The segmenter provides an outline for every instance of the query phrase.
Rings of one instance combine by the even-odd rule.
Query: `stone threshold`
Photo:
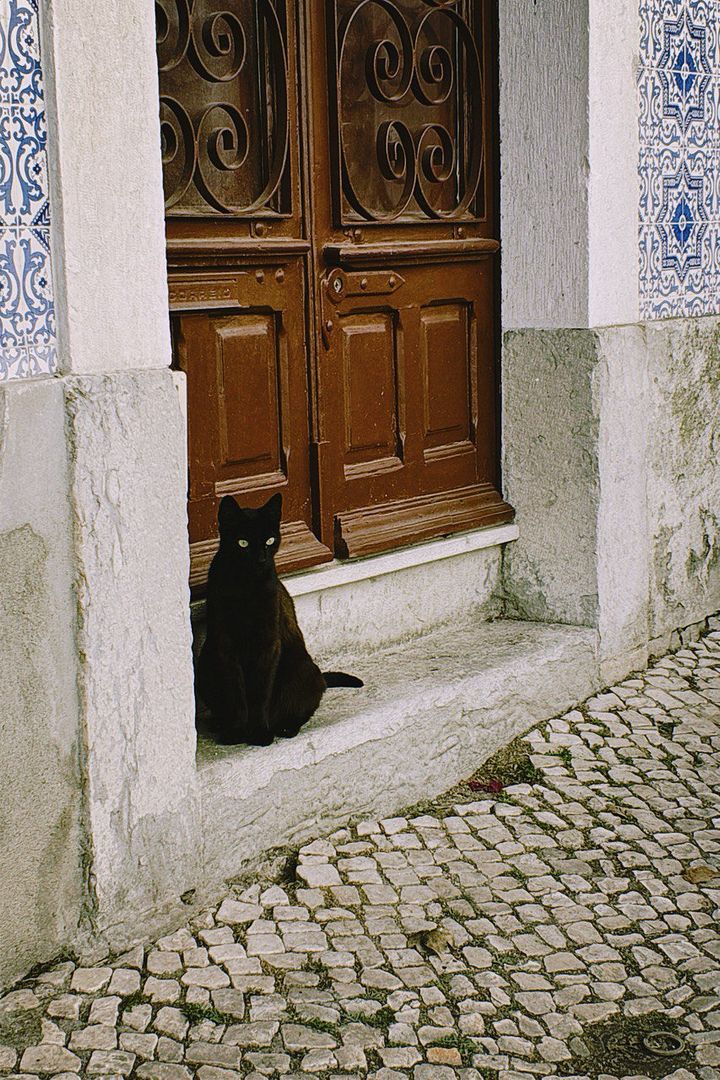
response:
[[[334,829],[349,818],[387,814],[438,794],[472,772],[494,752],[533,725],[563,711],[599,690],[596,631],[582,627],[503,620],[494,622],[468,620],[436,629],[420,638],[387,646],[373,653],[335,658],[366,680],[364,690],[329,690],[315,719],[292,741],[277,740],[270,748],[223,748],[202,737],[198,744],[198,770],[203,822],[205,882],[218,882],[256,863],[267,849],[299,845],[312,836]]]
[[[501,612],[501,562],[503,546],[518,539],[518,527],[514,523],[462,533],[355,560],[338,561],[283,577],[283,582],[296,602],[297,615],[311,653],[324,668],[337,667],[336,654],[346,651],[354,655],[360,641],[364,651],[385,649],[391,643],[426,634],[436,627],[471,618],[476,622],[497,618]],[[204,602],[197,602],[192,606],[196,653],[204,635]]]
[[[416,544],[382,554],[351,560],[335,560],[331,563],[310,570],[282,576],[284,583],[292,596],[297,597],[357,582],[380,577],[395,572],[490,548],[517,540],[519,536],[518,526],[513,523],[471,531]]]

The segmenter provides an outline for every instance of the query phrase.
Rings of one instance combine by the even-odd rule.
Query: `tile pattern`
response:
[[[720,3],[716,0],[640,0],[641,33],[639,83],[640,165],[640,288],[641,316],[651,318],[714,314],[720,311]]]
[[[0,5],[0,380],[50,374],[56,370],[55,318],[50,253],[50,216],[46,143],[47,137],[39,33],[37,0],[1,0]]]
[[[89,968],[60,962],[0,998],[0,1074],[7,1080],[96,1076],[145,1080],[302,1080],[553,1080],[719,1080],[720,1069],[720,619],[714,618],[705,637],[528,734],[515,751],[441,798],[394,818],[359,822],[278,859],[276,878],[233,886],[221,902],[175,933]],[[681,1056],[662,1056],[641,1046],[644,1034],[671,1030],[650,1044],[669,1051],[679,1035]]]

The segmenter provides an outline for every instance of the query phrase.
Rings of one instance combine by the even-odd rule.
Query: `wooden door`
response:
[[[176,364],[187,373],[189,418],[189,510],[193,586],[201,588],[216,544],[216,504],[226,492],[253,506],[282,490],[285,510],[281,569],[296,569],[339,556],[366,554],[428,537],[507,520],[513,513],[498,495],[494,324],[497,270],[494,139],[494,14],[489,0],[158,0],[158,41],[170,296]]]

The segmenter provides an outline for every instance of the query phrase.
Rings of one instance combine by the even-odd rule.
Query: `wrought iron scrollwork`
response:
[[[285,213],[282,188],[288,164],[289,134],[286,33],[283,13],[269,0],[156,0],[157,51],[160,76],[161,131],[166,205],[167,212],[230,214],[248,216],[262,212]],[[252,28],[245,30],[243,13]]]
[[[439,220],[471,219],[477,215],[477,199],[483,171],[484,95],[477,0],[335,0],[336,27],[337,135],[344,218],[379,222],[422,217]]]

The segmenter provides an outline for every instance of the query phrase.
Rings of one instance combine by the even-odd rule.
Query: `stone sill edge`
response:
[[[349,562],[337,560],[329,564],[283,577],[283,581],[291,596],[297,597],[360,581],[376,578],[401,570],[504,544],[519,539],[519,530],[515,522],[472,531],[422,543],[383,554],[370,556]]]

